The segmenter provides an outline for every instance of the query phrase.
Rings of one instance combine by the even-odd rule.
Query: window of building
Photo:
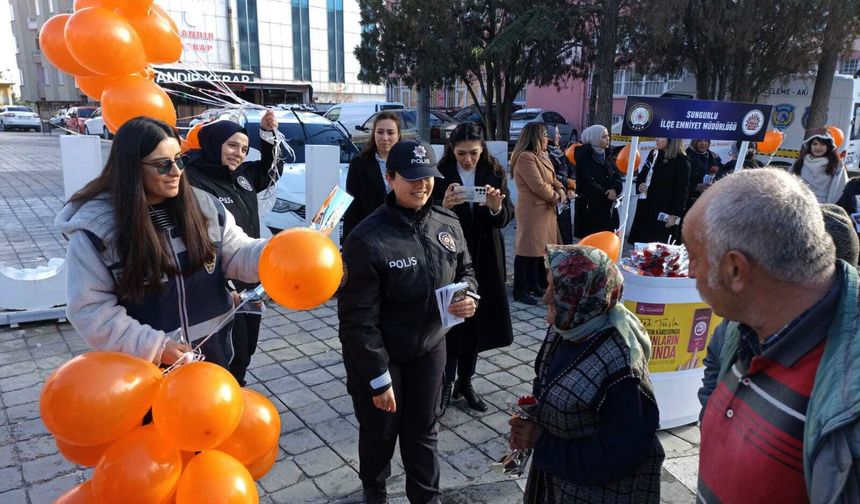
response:
[[[40,16],[40,9],[39,0],[34,0],[34,15],[36,16]]]
[[[309,17],[309,0],[292,0],[292,24],[293,40],[294,80],[301,81],[311,81],[310,40]]]
[[[54,13],[55,9],[54,8],[54,1],[52,0],[48,0],[49,13]]]
[[[42,82],[43,86],[50,86],[51,84],[49,68],[45,66],[41,66]]]
[[[258,77],[260,74],[260,60],[258,30],[257,17],[257,4],[256,0],[237,0],[237,11],[239,38],[239,48],[241,69],[254,72]]]
[[[677,84],[687,76],[686,71],[678,75],[672,76],[648,76],[636,73],[632,67],[614,72],[613,93],[616,96],[659,96],[666,92]]]
[[[10,14],[10,21],[15,21],[15,17],[14,8],[12,4],[10,2],[9,6]]]
[[[64,74],[63,72],[58,70],[57,75],[57,82],[58,86],[64,86],[65,84],[65,79]]]
[[[344,13],[343,4],[343,0],[327,0],[328,30],[329,77],[330,82],[345,82],[344,69],[344,30],[343,17]]]
[[[853,75],[859,71],[860,71],[860,58],[850,59],[840,60],[838,67],[838,73],[842,74]]]

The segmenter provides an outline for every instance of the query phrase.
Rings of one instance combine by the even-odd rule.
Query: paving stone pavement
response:
[[[279,458],[270,473],[258,483],[262,503],[332,502],[337,503],[360,502],[360,485],[357,474],[357,424],[345,385],[335,303],[331,301],[313,310],[298,312],[272,305],[263,317],[258,353],[253,357],[248,376],[248,386],[272,399],[282,418]],[[65,461],[39,419],[38,398],[43,381],[55,367],[88,348],[68,323],[42,322],[14,328],[0,327],[0,502],[38,504],[50,502],[69,488],[91,477],[92,470]],[[509,402],[531,390],[532,365],[545,331],[544,308],[511,303],[515,342],[509,347],[482,353],[473,385],[490,406],[485,414],[468,410],[461,402],[452,405],[439,422],[439,445],[444,502],[455,503],[521,503],[525,479],[512,480],[490,470],[489,463],[505,452],[508,415],[504,412]],[[62,176],[59,165],[59,143],[58,138],[26,133],[0,133],[0,263],[18,267],[31,267],[63,254],[63,240],[53,228],[53,216],[62,205]],[[698,427],[688,426],[659,433],[667,454],[662,477],[662,503],[685,503],[694,501],[699,441]],[[395,503],[405,503],[403,463],[396,452],[388,487]],[[512,252],[512,225],[505,236]]]

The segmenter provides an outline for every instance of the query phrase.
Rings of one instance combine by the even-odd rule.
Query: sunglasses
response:
[[[169,159],[165,159],[157,162],[141,162],[141,164],[155,167],[157,169],[157,173],[161,175],[165,175],[169,173],[172,169],[174,163],[180,171],[185,170],[185,165],[183,160],[181,157],[174,160]]]

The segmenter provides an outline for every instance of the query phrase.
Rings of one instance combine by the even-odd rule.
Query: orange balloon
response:
[[[169,21],[156,11],[151,10],[147,13],[143,13],[128,15],[126,17],[136,31],[142,42],[147,61],[151,63],[172,63],[177,61],[182,53],[182,42],[177,32],[172,27]]]
[[[96,497],[107,503],[121,502],[126,503],[161,503],[166,501],[174,491],[182,472],[182,459],[178,449],[160,436],[155,426],[150,424],[137,429],[119,439],[108,448],[93,471],[93,486]]]
[[[244,404],[242,416],[238,426],[231,436],[215,448],[234,457],[242,464],[247,465],[263,456],[277,446],[280,433],[280,416],[271,401],[261,394],[251,389],[241,388]]]
[[[200,503],[223,504],[257,504],[259,498],[256,486],[253,479],[247,469],[233,457],[216,450],[210,450],[198,454],[186,467],[181,477],[177,488],[176,499],[176,504],[195,504]]]
[[[269,452],[247,464],[246,467],[254,480],[259,480],[269,472],[273,466],[277,458],[279,448],[276,444]]]
[[[99,7],[91,7],[77,11],[69,18],[64,31],[64,37],[70,53],[84,67],[97,74],[113,76],[136,73],[142,70],[146,64],[146,56],[143,44],[132,25],[121,16],[113,11]],[[105,53],[108,48],[111,54]]]
[[[69,490],[54,501],[54,504],[95,504],[99,502],[93,491],[93,487],[92,480],[89,480]]]
[[[608,231],[604,231],[585,236],[577,245],[594,247],[603,251],[614,261],[618,261],[621,249],[621,243],[619,238],[614,232]]]
[[[139,75],[128,75],[114,79],[106,86],[102,95],[102,104],[104,120],[109,129],[114,133],[127,121],[138,116],[146,116],[164,121],[172,126],[176,126],[176,111],[168,95],[155,83]]]
[[[101,95],[105,87],[114,77],[96,76],[90,77],[79,76],[75,77],[75,85],[87,96],[96,101],[101,101]]]
[[[73,4],[73,11],[76,12],[83,9],[93,7],[99,7],[112,10],[117,7],[121,0],[75,0]]]
[[[49,376],[42,390],[40,400],[40,413],[47,430],[63,441],[80,446],[101,445],[115,440],[140,425],[151,404],[162,377],[161,371],[152,363],[130,355],[113,352],[88,352],[73,358],[62,365]]]
[[[566,149],[565,154],[567,158],[573,166],[576,166],[575,153],[576,148],[583,144],[576,143],[571,145]]]
[[[621,173],[626,174],[627,172],[631,147],[629,144],[623,147],[619,153],[616,161],[616,165],[618,169]],[[641,157],[638,148],[635,157],[634,167],[634,171],[638,168],[640,161]]]
[[[154,13],[164,19],[171,27],[172,31],[178,34],[179,30],[177,25],[168,12],[156,3],[152,3],[150,7],[150,13]]]
[[[138,15],[145,15],[149,13],[153,5],[153,0],[122,0],[119,2],[118,9],[121,14],[127,17]]]
[[[84,446],[74,445],[55,438],[55,442],[60,453],[69,461],[82,466],[93,467],[97,464],[99,460],[106,450],[111,446],[112,442],[100,445],[90,446]]]
[[[39,34],[39,44],[43,54],[48,60],[52,64],[60,71],[74,75],[89,76],[96,74],[79,63],[72,55],[69,51],[64,36],[64,31],[71,14],[60,14],[52,17],[45,22],[42,27]]]
[[[777,151],[784,140],[785,134],[779,130],[773,129],[766,132],[764,140],[757,143],[757,151],[767,155],[771,155]]]
[[[189,149],[200,149],[199,134],[200,129],[203,127],[204,123],[201,122],[194,125],[189,131],[185,139]]]
[[[266,292],[278,303],[288,308],[301,310],[314,308],[329,299],[339,287],[343,273],[342,259],[339,250],[330,239],[321,232],[308,228],[291,228],[278,234],[267,243],[259,259],[259,277]]]
[[[184,451],[195,451],[211,449],[224,442],[236,429],[242,417],[243,407],[243,397],[237,381],[228,371],[214,364],[206,362],[195,362],[181,366],[167,375],[156,393],[152,406],[153,422],[162,436]]]
[[[845,137],[844,133],[841,129],[834,125],[827,125],[826,128],[834,140],[834,144],[837,149],[844,143]]]

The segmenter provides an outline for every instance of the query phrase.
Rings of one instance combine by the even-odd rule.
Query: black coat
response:
[[[697,188],[698,184],[703,183],[705,175],[713,175],[712,183],[717,177],[722,167],[722,162],[719,156],[709,150],[703,154],[699,153],[689,146],[687,152],[691,167],[689,189],[689,193],[686,207],[689,209],[692,205],[702,194]]]
[[[467,244],[478,285],[478,293],[481,297],[475,316],[475,327],[477,328],[478,352],[509,345],[513,339],[509,305],[505,287],[506,269],[504,241],[500,230],[510,222],[514,215],[514,207],[511,201],[505,177],[496,175],[489,164],[480,164],[476,167],[475,186],[489,185],[495,188],[501,188],[505,196],[500,213],[493,217],[487,207],[478,205],[460,204],[451,209],[459,219]],[[463,184],[455,162],[441,164],[437,167],[446,178],[437,180],[433,193],[434,203],[441,206],[446,190],[451,183]],[[468,324],[459,324],[449,331],[450,337],[459,337],[458,333],[467,328]]]
[[[647,163],[637,176],[636,183],[637,193],[639,185],[646,182],[649,172],[654,170],[647,192],[647,198],[638,200],[636,212],[628,240],[630,243],[641,242],[656,242],[667,243],[669,235],[676,240],[680,237],[680,224],[667,229],[664,222],[658,220],[658,215],[662,213],[679,217],[684,215],[689,192],[690,176],[690,160],[684,155],[679,155],[673,159],[667,161],[663,151],[659,151],[656,160],[652,163]]]
[[[392,192],[383,204],[359,224],[354,233],[347,238],[343,247],[344,281],[338,295],[339,337],[343,347],[343,355],[375,395],[389,388],[384,379],[378,386],[372,382],[387,372],[389,363],[404,363],[424,355],[440,343],[444,335],[434,290],[452,283],[468,282],[473,292],[477,288],[470,257],[460,224],[452,211],[432,205],[431,200],[419,211],[409,210],[397,205]]]
[[[346,191],[355,198],[344,215],[343,232],[344,240],[354,228],[384,202],[387,191],[380,167],[373,153],[358,155],[350,162],[346,182]]]
[[[215,196],[235,218],[236,222],[249,237],[260,238],[259,210],[257,194],[267,189],[272,181],[268,173],[273,161],[273,153],[271,145],[262,140],[261,159],[257,161],[249,161],[242,164],[232,172],[227,166],[207,164],[205,158],[195,155],[195,151],[191,151],[186,157],[186,173],[190,184]],[[278,177],[282,174],[283,166],[280,161],[277,166]]]
[[[575,152],[577,183],[577,196],[575,204],[575,236],[582,237],[601,231],[615,231],[619,226],[619,216],[613,201],[608,199],[605,193],[610,189],[614,189],[617,195],[621,195],[623,189],[622,178],[614,164],[614,160],[608,154],[602,162],[597,156],[591,145],[586,144],[578,147]]]

